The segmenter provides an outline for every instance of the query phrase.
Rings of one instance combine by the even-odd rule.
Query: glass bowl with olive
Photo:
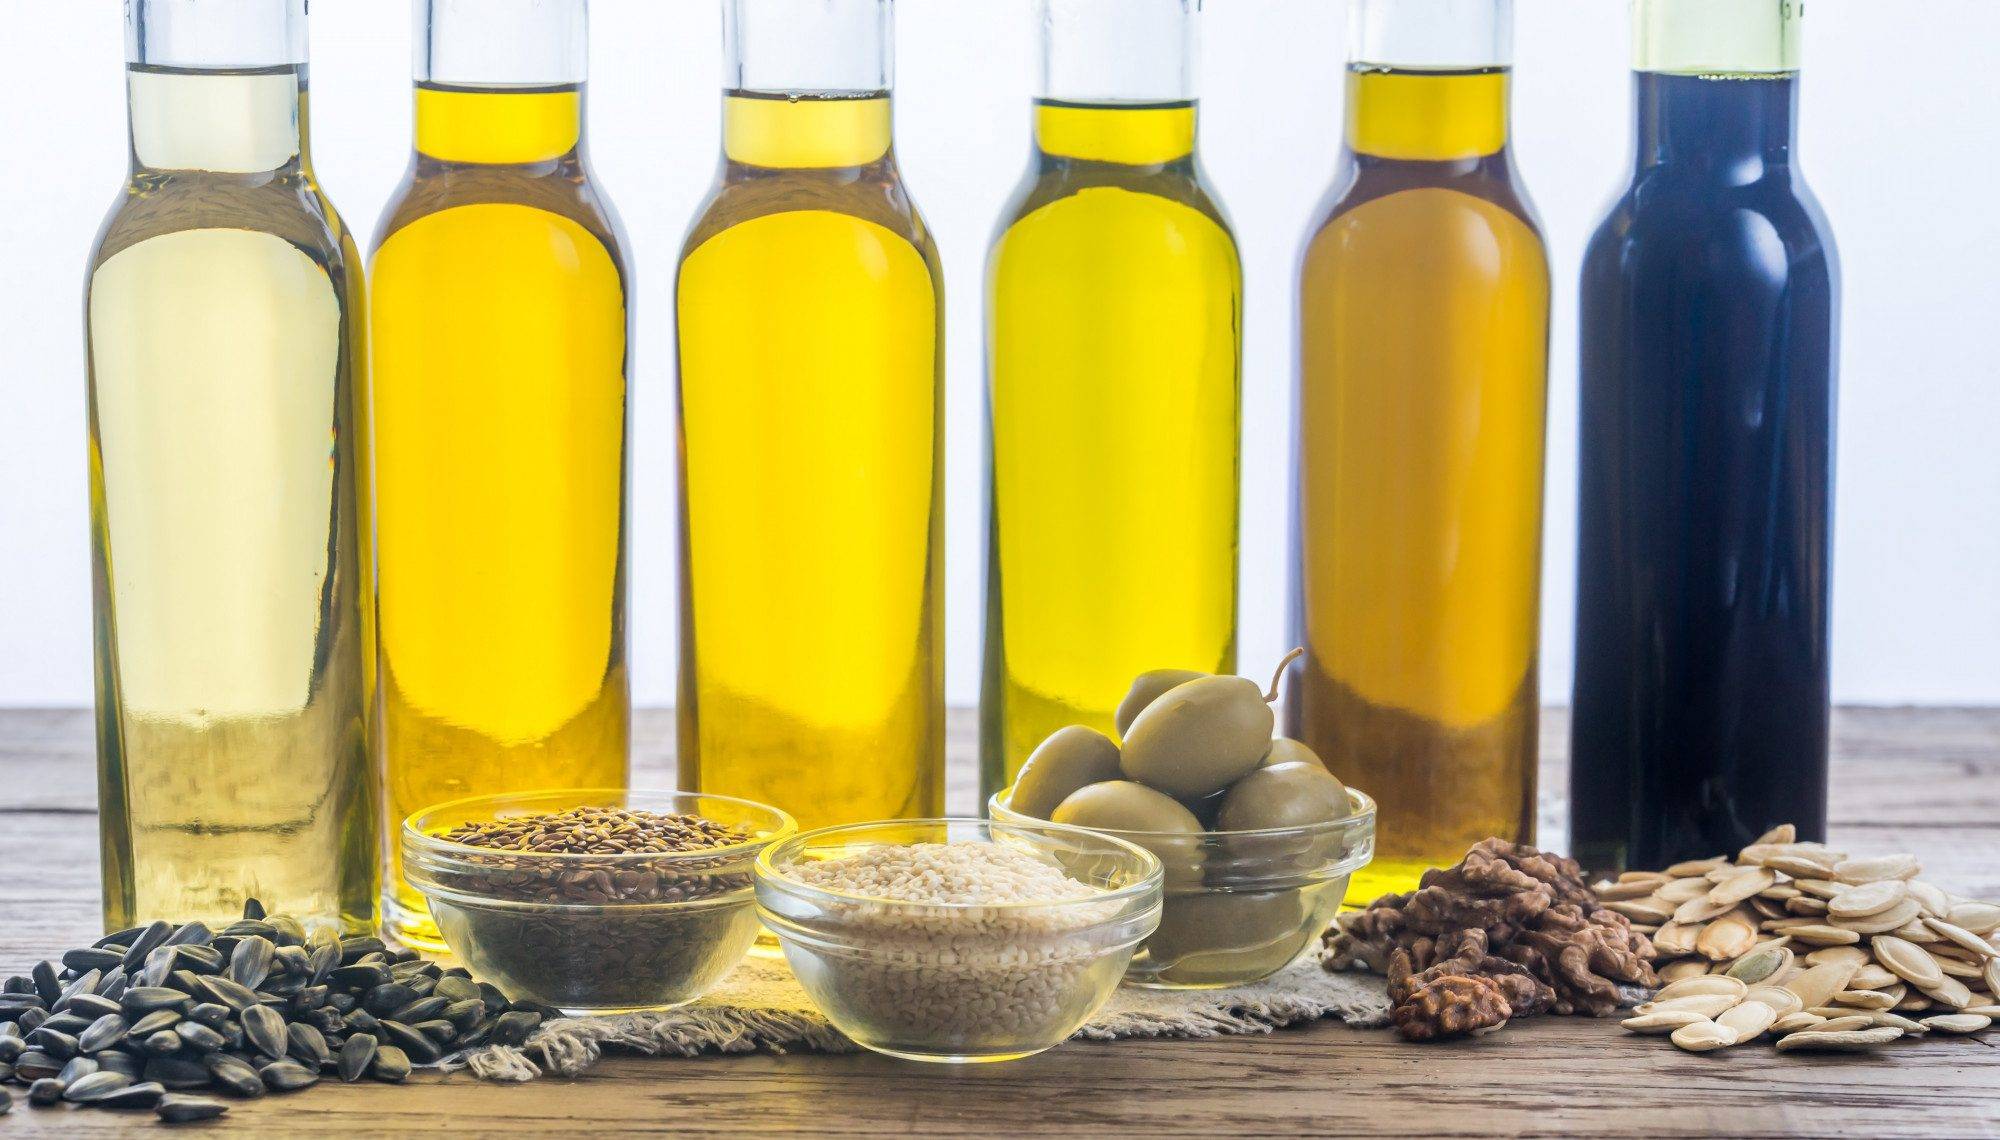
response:
[[[1350,876],[1373,857],[1376,805],[1367,795],[1345,786],[1309,748],[1294,740],[1275,737],[1274,698],[1248,679],[1159,669],[1139,676],[1114,718],[1123,746],[1095,729],[1076,724],[1056,731],[1029,756],[1013,786],[994,794],[988,806],[996,822],[1044,820],[1094,830],[1146,847],[1163,863],[1165,896],[1160,927],[1142,945],[1126,974],[1130,984],[1163,988],[1217,988],[1254,982],[1288,965],[1325,930],[1341,905]]]

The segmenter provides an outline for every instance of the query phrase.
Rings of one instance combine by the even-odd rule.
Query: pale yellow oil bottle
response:
[[[377,804],[366,739],[368,687],[358,483],[356,385],[361,364],[361,261],[346,228],[315,182],[306,145],[306,69],[301,61],[254,68],[150,63],[153,54],[192,58],[211,40],[233,43],[233,11],[192,14],[171,46],[149,33],[152,3],[128,5],[136,59],[128,73],[132,173],[92,252],[87,296],[91,502],[98,749],[105,927],[115,931],[158,919],[229,923],[252,897],[316,927],[357,933],[374,929],[377,903]],[[303,61],[304,13],[300,4],[287,37],[267,49],[282,59]]]
[[[1550,280],[1545,248],[1507,148],[1508,71],[1502,66],[1449,71],[1359,64],[1348,74],[1348,147],[1339,181],[1305,248],[1301,278],[1295,620],[1305,649],[1286,724],[1345,780],[1376,798],[1380,809],[1375,862],[1353,880],[1350,903],[1411,889],[1426,867],[1452,865],[1488,836],[1524,841],[1533,838],[1537,752],[1537,676],[1545,402]]]
[[[944,736],[941,649],[941,273],[931,238],[902,184],[891,146],[891,108],[886,90],[827,95],[732,90],[724,98],[724,162],[720,180],[685,240],[677,288],[681,430],[681,645],[679,763],[684,787],[773,803],[809,826],[942,813]]]
[[[1237,599],[1242,274],[1235,241],[1197,163],[1195,102],[1090,104],[1044,99],[1035,108],[1036,163],[1004,216],[988,265],[990,517],[982,774],[987,793],[1008,785],[1032,749],[1060,726],[1085,723],[1114,736],[1113,713],[1135,674],[1158,667],[1233,672]]]
[[[474,87],[427,83],[416,90],[416,152],[409,177],[386,213],[373,257],[371,414],[384,773],[392,828],[416,810],[455,798],[545,788],[623,787],[627,778],[630,709],[624,599],[629,282],[616,217],[593,181],[582,148],[582,86]],[[435,939],[422,898],[405,883],[391,842],[390,918],[398,937],[421,943]]]

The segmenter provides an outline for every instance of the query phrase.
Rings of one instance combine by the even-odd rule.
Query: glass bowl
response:
[[[797,824],[783,811],[746,800],[685,792],[594,789],[532,792],[462,799],[424,809],[406,820],[401,837],[407,878],[425,895],[447,947],[479,978],[496,984],[513,998],[553,1006],[573,1015],[674,1007],[700,997],[734,968],[759,933],[754,904],[754,862],[766,847],[795,833]],[[459,825],[564,811],[576,807],[609,807],[698,816],[744,828],[753,838],[732,845],[678,853],[566,854],[513,851],[450,842],[441,837]]]
[[[1179,834],[1104,830],[1098,833],[1122,839],[1152,851],[1163,864],[1164,900],[1161,922],[1132,960],[1126,981],[1139,986],[1180,989],[1222,988],[1257,981],[1285,967],[1328,927],[1341,905],[1351,874],[1371,861],[1374,845],[1376,805],[1367,795],[1348,788],[1351,812],[1343,818],[1302,827]],[[993,795],[988,806],[994,822],[1015,825],[1039,822],[1010,808],[1011,787]]]
[[[906,1059],[939,1062],[1002,1061],[1039,1053],[1067,1040],[1114,993],[1140,941],[1153,931],[1160,917],[1161,866],[1151,852],[1121,839],[1038,821],[1016,824],[970,819],[935,819],[842,826],[806,832],[770,846],[757,860],[757,899],[760,918],[776,934],[797,979],[834,1025],[867,1049]],[[856,856],[873,847],[960,842],[1002,844],[1059,867],[1067,877],[1098,889],[1090,897],[997,903],[921,903],[849,893],[804,881],[797,873],[801,865]]]

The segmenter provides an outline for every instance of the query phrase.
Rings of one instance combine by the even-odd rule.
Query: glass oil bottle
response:
[[[630,274],[618,219],[588,165],[584,130],[587,24],[586,0],[416,0],[415,147],[407,177],[382,218],[372,260],[370,409],[383,766],[391,828],[415,810],[455,798],[543,788],[622,787],[627,781],[630,709],[625,606],[627,405],[631,344]],[[391,842],[387,908],[393,934],[422,946],[436,941],[420,895],[405,883]]]
[[[1374,796],[1381,808],[1376,863],[1353,879],[1350,902],[1413,888],[1425,867],[1456,864],[1470,846],[1490,836],[1532,839],[1536,788],[1539,590],[1550,278],[1544,243],[1508,147],[1511,0],[1353,0],[1345,143],[1336,182],[1303,250],[1299,297],[1294,624],[1307,655],[1298,668],[1286,724],[1344,779]]]
[[[1200,0],[1037,0],[1042,59],[1032,168],[1003,215],[988,264],[989,527],[982,772],[987,794],[1008,784],[1030,752],[1055,729],[1081,722],[1116,737],[1113,713],[1135,675],[1158,667],[1233,673],[1237,606],[1242,271],[1233,234],[1196,158],[1195,62]]]
[[[679,761],[683,787],[770,802],[808,826],[940,814],[943,804],[941,516],[942,281],[935,245],[903,183],[891,141],[891,0],[726,0],[721,170],[684,243],[677,284],[679,342],[681,633]]]
[[[114,930],[158,919],[228,923],[250,897],[326,929],[369,931],[377,920],[377,789],[367,747],[368,674],[357,484],[357,406],[363,291],[359,255],[341,219],[314,180],[307,143],[306,0],[127,0],[130,179],[92,249],[86,302],[98,752],[105,925]]]
[[[1824,840],[1828,797],[1831,511],[1840,275],[1832,233],[1796,159],[1801,5],[1788,0],[1635,0],[1633,14],[1636,141],[1632,179],[1587,247],[1582,278],[1579,585],[1570,787],[1573,853],[1595,872],[1654,867],[1738,849],[1775,824],[1795,823],[1801,839]]]

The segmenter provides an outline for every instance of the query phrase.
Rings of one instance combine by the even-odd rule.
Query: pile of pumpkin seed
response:
[[[1677,864],[1661,872],[1630,872],[1595,887],[1601,902],[1650,935],[1664,987],[1621,1024],[1636,1033],[1669,1034],[1674,1045],[1697,1053],[1774,1036],[1778,1051],[1863,1051],[1909,1036],[1980,1033],[2000,1018],[2000,904],[1958,896],[1920,879],[1921,864],[1907,853],[1857,859],[1819,843],[1799,842],[1788,824],[1770,832],[1736,855]]]
[[[368,937],[338,939],[329,932],[309,932],[291,916],[268,916],[254,899],[241,920],[217,932],[198,922],[176,925],[160,922],[110,935],[0,984],[0,1115],[13,1106],[7,1083],[26,1085],[28,1103],[150,1110],[169,1123],[209,1119],[227,1112],[226,1103],[185,1093],[210,1092],[237,1099],[301,1090],[331,1073],[346,1081],[402,1082],[414,1068],[484,1044],[521,1044],[553,1009],[509,1001],[499,989]]]

